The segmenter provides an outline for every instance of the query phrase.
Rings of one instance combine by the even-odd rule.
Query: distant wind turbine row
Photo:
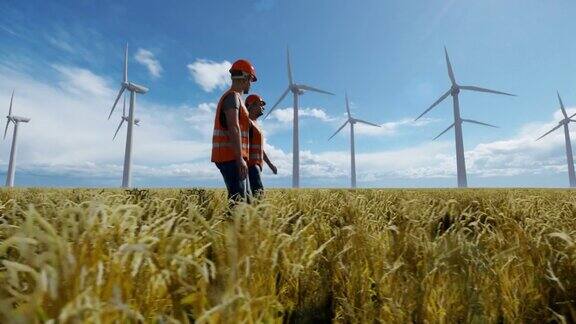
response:
[[[451,86],[443,95],[414,120],[418,120],[442,102],[450,95],[453,100],[453,108],[454,122],[432,140],[435,140],[454,127],[455,133],[455,140],[457,171],[457,181],[459,189],[467,187],[467,179],[463,140],[462,125],[465,122],[491,127],[498,127],[490,124],[470,119],[461,118],[459,100],[459,95],[461,90],[489,93],[510,96],[516,96],[509,93],[487,89],[476,86],[464,86],[457,83],[447,50],[444,48],[447,68]],[[140,120],[135,117],[135,105],[136,94],[144,94],[148,92],[148,88],[128,81],[128,44],[126,44],[124,55],[123,76],[120,89],[108,117],[110,119],[120,99],[124,94],[121,120],[112,138],[115,139],[123,124],[127,122],[127,130],[122,183],[123,188],[131,188],[131,176],[133,137],[133,125],[139,126]],[[289,51],[287,48],[287,65],[288,87],[265,116],[266,119],[291,91],[293,95],[293,159],[292,188],[300,188],[299,133],[299,97],[307,91],[333,95],[334,93],[303,84],[294,83]],[[356,171],[354,125],[358,123],[376,127],[382,127],[380,125],[353,117],[350,111],[349,94],[345,93],[345,104],[347,119],[327,140],[330,140],[340,132],[346,125],[350,125],[350,162],[351,188],[357,188]],[[19,123],[28,123],[31,119],[12,115],[14,99],[14,90],[11,97],[4,135],[5,140],[10,123],[14,123],[14,128],[6,183],[6,187],[12,187],[14,183],[17,147],[17,137]],[[567,161],[570,187],[576,187],[576,176],[574,168],[570,136],[568,124],[575,121],[576,113],[568,116],[561,98],[558,93],[558,99],[562,113],[564,117],[555,127],[537,139],[538,141],[561,127],[564,129]],[[130,100],[128,114],[126,116],[126,89],[130,94]]]

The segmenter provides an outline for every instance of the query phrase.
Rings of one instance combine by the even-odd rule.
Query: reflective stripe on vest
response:
[[[232,147],[233,145],[233,143],[229,142],[221,142],[219,143],[214,143],[213,146],[214,148],[227,147]],[[244,143],[242,143],[242,148],[245,149],[249,148],[249,145]]]
[[[227,136],[229,135],[229,131],[228,130],[224,130],[216,129],[213,132],[213,136]],[[247,137],[249,136],[249,132],[247,131],[241,131],[241,136],[243,137]]]
[[[248,113],[240,94],[236,93],[231,90],[227,90],[220,99],[217,106],[214,124],[212,142],[212,149],[211,162],[225,162],[232,161],[236,159],[235,151],[229,130],[220,123],[220,116],[222,113],[222,107],[224,98],[231,93],[240,98],[240,105],[238,113],[238,119],[240,128],[241,142],[241,154],[243,158],[248,159],[249,153],[249,118]]]

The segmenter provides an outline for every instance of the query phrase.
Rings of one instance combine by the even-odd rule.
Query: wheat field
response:
[[[268,190],[266,198],[252,205],[241,205],[228,215],[224,191],[199,189],[131,190],[96,190],[15,189],[0,191],[0,323],[357,323],[467,323],[576,322],[576,195],[570,190],[312,190]]]

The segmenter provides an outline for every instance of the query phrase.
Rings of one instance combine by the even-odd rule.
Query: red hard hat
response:
[[[240,59],[233,63],[231,68],[230,68],[229,72],[236,71],[240,71],[251,76],[252,77],[251,82],[256,82],[257,81],[256,72],[254,67],[248,60]]]
[[[252,94],[248,96],[245,101],[246,106],[250,106],[257,102],[263,103],[261,104],[263,105],[267,104],[265,102],[259,95],[255,94]]]

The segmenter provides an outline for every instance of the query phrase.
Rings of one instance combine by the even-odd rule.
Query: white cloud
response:
[[[197,107],[193,107],[189,109],[189,113],[185,119],[189,124],[191,128],[195,130],[202,135],[203,138],[211,140],[213,131],[213,126],[215,115],[217,103],[200,103]]]
[[[54,66],[55,76],[58,81],[54,86],[25,74],[15,71],[7,65],[0,65],[0,90],[0,102],[10,102],[10,88],[16,87],[14,114],[32,118],[29,124],[22,125],[19,133],[18,172],[26,172],[41,175],[62,175],[91,178],[121,179],[126,127],[121,130],[116,140],[111,141],[121,113],[118,109],[108,122],[107,117],[116,92],[105,79],[86,69],[68,66]],[[137,96],[137,115],[142,121],[141,126],[135,128],[133,165],[135,177],[170,177],[180,179],[186,175],[198,186],[203,179],[211,179],[219,175],[218,171],[209,161],[211,143],[203,137],[202,130],[191,125],[181,116],[193,116],[204,108],[183,106],[169,107],[152,104],[146,100],[146,96]],[[5,169],[11,140],[1,142],[0,147],[4,153],[0,159],[0,165]]]
[[[76,50],[70,43],[63,39],[59,39],[52,36],[46,36],[47,41],[52,45],[59,49],[73,54],[76,53]]]
[[[161,76],[163,69],[160,63],[151,51],[145,49],[139,48],[135,56],[136,61],[143,65],[147,68],[149,72],[152,77],[157,78]]]
[[[445,143],[428,143],[415,147],[396,150],[356,154],[358,179],[362,181],[369,179],[373,181],[378,181],[388,178],[407,178],[411,179],[426,178],[444,178],[453,176],[455,166],[447,152],[449,145]],[[348,150],[332,151],[317,153],[306,151],[300,152],[301,177],[322,179],[345,178],[349,177],[350,171],[350,154]],[[277,165],[279,172],[278,176],[291,177],[292,163],[292,155],[270,145],[266,145],[266,151],[272,161]]]
[[[187,65],[190,73],[196,83],[206,92],[210,92],[216,89],[223,89],[231,84],[229,73],[231,63],[227,61],[218,62],[202,59],[197,59],[195,62]]]
[[[317,119],[324,122],[331,122],[337,120],[326,113],[324,109],[320,108],[298,108],[298,117],[309,117]],[[293,107],[282,109],[277,109],[273,111],[270,115],[271,118],[276,120],[282,123],[292,123],[294,114]]]
[[[467,162],[470,167],[471,173],[484,177],[499,176],[554,174],[567,172],[567,164],[566,160],[564,134],[563,130],[559,129],[537,142],[537,138],[555,126],[562,117],[561,112],[556,111],[553,116],[554,121],[547,123],[530,123],[522,127],[517,135],[509,139],[479,144],[473,149],[466,153]],[[575,108],[568,108],[569,115],[576,112]],[[575,138],[576,132],[571,129],[571,137]]]
[[[407,118],[396,121],[381,123],[379,127],[372,126],[359,123],[355,124],[355,131],[357,135],[380,136],[391,136],[397,134],[400,129],[410,127],[421,127],[439,121],[439,119],[427,118],[423,118],[417,121]],[[293,121],[293,107],[274,110],[270,115],[270,121],[263,121],[266,125],[265,129],[270,133],[274,133],[280,130],[284,130],[289,128]],[[300,118],[304,117],[312,118],[324,122],[333,124],[335,127],[339,127],[347,119],[334,117],[327,114],[323,108],[299,108],[299,114]],[[377,124],[376,122],[368,121]],[[281,124],[272,123],[277,122]]]
[[[438,119],[427,118],[423,118],[417,121],[412,120],[414,119],[405,118],[397,121],[387,122],[379,124],[381,127],[376,127],[359,123],[355,124],[355,130],[356,134],[360,135],[379,136],[389,136],[397,134],[401,128],[408,127],[421,127],[438,121]]]
[[[96,75],[88,70],[75,67],[57,65],[53,65],[53,68],[57,70],[60,74],[60,80],[59,85],[63,90],[71,92],[78,95],[106,96],[111,94],[110,90],[107,86],[106,81],[101,77]]]

